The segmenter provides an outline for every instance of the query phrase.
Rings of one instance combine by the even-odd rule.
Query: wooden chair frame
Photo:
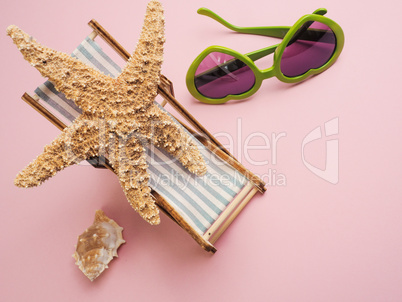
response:
[[[163,100],[161,104],[164,107],[168,102],[193,128],[193,129],[174,117],[205,146],[218,157],[225,161],[246,177],[249,181],[236,196],[205,233],[201,235],[193,229],[173,207],[161,196],[157,192],[153,191],[152,192],[158,206],[162,211],[193,237],[194,240],[205,250],[213,253],[217,251],[213,245],[222,234],[257,192],[265,193],[265,183],[242,165],[220,144],[218,140],[205,129],[175,98],[172,82],[162,75],[158,90],[158,94],[162,96]],[[126,61],[127,61],[131,54],[126,50],[95,20],[91,20],[88,24],[93,30],[89,37],[93,40],[99,35],[108,44]],[[39,98],[36,94],[32,96],[25,92],[22,99],[30,105],[58,128],[63,131],[67,126],[38,102]],[[112,167],[108,163],[106,158],[104,166],[114,172]]]

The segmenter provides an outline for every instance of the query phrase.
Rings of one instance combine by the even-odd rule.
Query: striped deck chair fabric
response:
[[[188,224],[202,236],[219,216],[222,212],[249,181],[234,168],[214,154],[195,138],[194,138],[208,166],[206,175],[202,177],[197,177],[186,170],[179,162],[164,151],[150,145],[147,149],[147,161],[149,166],[148,171],[151,177],[149,184],[151,188],[157,192],[178,212],[182,215]],[[49,111],[56,113],[68,126],[82,111],[70,100],[54,88],[53,84],[48,81],[36,88],[35,92]],[[74,51],[72,56],[107,75],[114,77],[118,76],[121,71],[120,67],[112,61],[95,41],[87,37]]]

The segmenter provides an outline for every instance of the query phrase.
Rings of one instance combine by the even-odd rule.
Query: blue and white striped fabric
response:
[[[208,166],[206,176],[198,177],[187,171],[179,162],[164,151],[152,146],[148,146],[147,153],[148,170],[151,176],[149,185],[172,205],[199,234],[203,235],[226,207],[247,183],[247,179],[235,169],[217,157],[194,138]],[[120,67],[113,62],[103,51],[96,42],[87,37],[77,48],[72,55],[93,68],[97,69],[106,74],[115,77],[121,72]],[[77,106],[54,88],[53,84],[48,81],[35,90],[36,94],[55,111],[70,123],[82,112]]]

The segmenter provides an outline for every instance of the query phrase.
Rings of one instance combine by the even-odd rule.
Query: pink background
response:
[[[309,0],[261,1],[257,0],[185,1],[164,0],[167,39],[163,72],[174,82],[177,98],[213,133],[225,132],[231,135],[236,145],[244,145],[246,138],[256,132],[270,137],[274,133],[287,133],[277,144],[277,164],[272,164],[273,150],[252,150],[248,156],[255,161],[269,160],[269,164],[255,165],[236,149],[232,150],[247,167],[259,175],[272,173],[286,177],[286,186],[271,182],[266,194],[255,197],[216,244],[218,251],[215,255],[207,254],[184,232],[164,215],[160,226],[153,227],[144,222],[129,206],[115,177],[111,172],[86,166],[75,166],[65,170],[39,188],[21,189],[13,186],[13,180],[18,171],[38,155],[59,131],[20,99],[24,91],[32,92],[43,80],[37,71],[25,61],[5,33],[7,25],[16,24],[46,45],[70,53],[90,31],[87,22],[94,17],[131,52],[135,48],[147,1],[18,1],[2,0],[0,5],[1,53],[0,66],[2,89],[1,113],[1,214],[0,301],[216,301],[402,301],[402,231],[401,98],[401,5],[398,0],[377,2]],[[195,13],[201,5],[210,8],[235,24],[251,26],[266,25],[292,25],[300,16],[326,6],[329,16],[343,27],[346,38],[345,48],[337,63],[326,72],[299,85],[284,84],[275,79],[266,80],[257,94],[249,100],[218,106],[201,104],[190,96],[184,84],[185,74],[192,60],[207,46],[217,44],[233,48],[244,53],[278,42],[273,38],[233,34],[212,20]],[[101,277],[92,283],[77,268],[72,257],[77,236],[92,223],[94,213],[99,207],[122,226],[127,243],[120,248],[119,255]],[[339,134],[333,137],[339,141],[339,183],[334,185],[318,177],[306,168],[301,157],[301,147],[304,136],[335,117],[339,122]],[[306,160],[321,169],[325,167],[325,137],[305,146]],[[251,140],[253,146],[264,146],[260,136]],[[221,135],[222,143],[229,141]],[[240,118],[242,129],[237,129]]]

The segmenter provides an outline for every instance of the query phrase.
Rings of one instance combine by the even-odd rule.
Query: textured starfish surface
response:
[[[45,147],[43,152],[21,172],[17,176],[14,182],[18,187],[30,187],[37,186],[63,169],[86,159],[100,155],[106,155],[119,179],[120,183],[131,206],[147,221],[152,224],[160,224],[159,211],[152,196],[148,185],[149,175],[147,171],[145,144],[150,143],[165,150],[176,158],[191,172],[200,176],[206,173],[206,166],[203,158],[191,137],[154,103],[159,82],[161,65],[163,60],[164,28],[163,8],[158,1],[153,0],[148,3],[146,15],[140,38],[135,51],[128,61],[122,72],[116,79],[106,76],[64,53],[53,50],[42,45],[14,25],[7,27],[7,33],[18,47],[26,60],[53,83],[58,91],[62,92],[82,109],[82,114],[51,143]]]

